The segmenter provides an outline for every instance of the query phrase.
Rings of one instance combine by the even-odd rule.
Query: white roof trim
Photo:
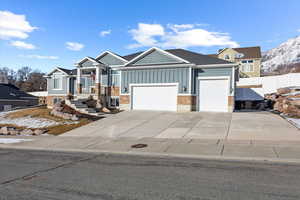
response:
[[[95,60],[91,58],[86,56],[87,57],[85,57],[78,62],[74,64],[78,65],[84,62],[85,60],[89,60],[98,64],[99,64],[99,63],[95,61]]]
[[[126,66],[120,67],[119,67],[114,68],[118,70],[122,70],[139,69],[147,69],[151,68],[149,69],[162,68],[172,68],[189,67],[193,67],[196,65],[192,63],[178,63],[180,64],[160,65],[156,65],[140,66],[136,66],[124,67]]]
[[[155,51],[155,50],[160,52],[171,57],[172,57],[185,63],[190,63],[190,62],[182,58],[168,52],[163,50],[156,47],[153,47],[149,49],[136,57],[130,61],[126,64],[123,66],[127,66],[132,63],[138,60],[142,57],[143,57],[153,51]]]
[[[59,68],[60,67],[55,67],[51,72],[46,75],[48,76],[53,73],[57,70],[67,75],[70,75],[68,74],[64,71]]]
[[[94,59],[98,60],[101,56],[102,57],[107,54],[109,54],[119,59],[120,60],[124,61],[125,63],[129,62],[127,60],[123,58],[118,55],[117,55],[114,53],[110,51],[105,51],[103,52]]]

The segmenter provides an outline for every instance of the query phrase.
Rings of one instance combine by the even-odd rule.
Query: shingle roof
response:
[[[76,75],[77,73],[77,69],[73,69],[71,70],[59,67],[56,67],[59,69],[63,71],[69,75]]]
[[[259,58],[263,57],[261,55],[261,50],[259,46],[255,46],[253,47],[249,47],[235,48],[231,48],[234,50],[238,52],[239,53],[243,54],[243,58],[242,56],[241,59],[250,59]],[[224,48],[226,49],[220,49],[218,54],[209,54],[209,56],[216,57],[214,56],[218,56],[219,53],[228,48]]]
[[[35,99],[37,99],[38,98],[34,96],[20,90],[15,86],[11,84],[0,84],[0,99],[17,100]]]
[[[172,54],[181,58],[197,65],[201,65],[218,64],[230,64],[232,63],[221,59],[220,59],[194,52],[183,49],[167,49],[169,50],[164,50]],[[133,59],[139,55],[143,53],[144,52],[136,52],[138,53],[130,54],[122,57],[125,59],[129,61]]]
[[[142,51],[135,53],[124,56],[122,56],[125,60],[129,61],[141,54],[144,52]]]
[[[259,46],[254,46],[256,47],[252,47],[236,48],[232,48],[236,51],[243,54],[244,56],[241,58],[244,59],[255,58],[259,58],[263,57],[261,55],[261,50]]]
[[[164,51],[166,51],[173,54],[190,62],[198,65],[202,65],[219,64],[232,64],[232,62],[230,62],[220,59],[194,52],[182,49],[171,49],[167,50]]]

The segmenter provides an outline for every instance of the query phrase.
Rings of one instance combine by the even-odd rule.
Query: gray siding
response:
[[[194,71],[193,73],[195,74],[193,82],[193,86],[192,91],[194,94],[198,94],[199,83],[198,78],[199,77],[219,76],[229,76],[230,78],[230,83],[231,91],[233,91],[232,80],[232,68],[230,67],[225,67],[223,68],[210,68],[194,69]]]
[[[114,74],[112,74],[111,77],[111,85],[114,86],[119,86],[120,82],[120,75]]]
[[[133,63],[133,65],[141,65],[158,64],[177,63],[179,63],[180,62],[176,59],[164,54],[157,51],[153,51],[153,52],[140,59]]]
[[[112,54],[106,54],[106,55],[99,59],[98,60],[103,63],[109,65],[123,65],[125,62],[120,59],[116,58],[117,57],[110,55]]]
[[[108,86],[109,80],[108,74],[107,71],[103,71],[101,75],[101,84],[104,86]]]
[[[68,92],[68,86],[67,88],[68,81],[68,77],[67,77],[62,73],[56,73],[56,74],[51,76],[51,78],[48,78],[47,81],[48,94],[53,95],[66,95]],[[59,84],[62,84],[61,89],[54,89],[54,82],[53,80],[54,76],[60,78],[61,78],[62,82]]]
[[[129,84],[134,83],[142,83],[140,84],[147,83],[179,83],[179,93],[188,93],[189,89],[189,68],[166,68],[164,69],[144,69],[126,70],[121,72],[121,89],[122,93],[129,93],[128,92],[129,88]],[[186,87],[187,89],[185,92],[182,87]],[[123,89],[126,87],[128,89],[127,92]]]
[[[91,60],[86,60],[85,62],[80,65],[83,67],[89,67],[93,66],[94,62],[90,61]]]

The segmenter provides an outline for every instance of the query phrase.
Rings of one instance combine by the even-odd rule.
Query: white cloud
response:
[[[105,37],[107,35],[111,34],[111,30],[104,30],[100,32],[100,36]]]
[[[66,48],[73,51],[80,51],[83,47],[84,49],[84,45],[80,43],[74,42],[66,42]]]
[[[156,46],[157,44],[156,36],[162,36],[165,34],[164,29],[164,27],[159,24],[149,24],[139,23],[137,29],[131,29],[129,32],[137,43],[129,45],[128,48],[136,48],[146,46]]]
[[[233,41],[228,33],[216,32],[212,32],[199,27],[199,24],[168,24],[166,28],[159,24],[138,24],[138,29],[133,29],[129,31],[136,43],[128,46],[128,48],[133,48],[154,46],[158,46],[167,48],[184,48],[200,46],[206,47],[217,46],[238,47],[239,45],[237,42]]]
[[[29,49],[27,50],[37,49],[35,48],[37,47],[32,44],[21,41],[12,41],[11,40],[10,45],[15,47],[19,49]]]
[[[300,32],[300,28],[296,30],[298,31],[296,32]]]
[[[18,55],[21,57],[35,59],[44,59],[55,60],[60,58],[57,56],[49,56],[37,55],[33,54],[31,55]]]
[[[9,11],[0,11],[0,39],[9,39],[13,38],[26,39],[29,35],[27,34],[33,31],[38,28],[30,25],[30,23],[26,20],[26,16],[25,15],[21,15],[15,14]]]

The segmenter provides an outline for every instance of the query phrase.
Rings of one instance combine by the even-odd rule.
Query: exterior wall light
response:
[[[183,88],[184,93],[185,92],[187,91],[187,87],[185,85]]]
[[[124,92],[127,92],[128,89],[126,88],[128,87],[124,87]]]

